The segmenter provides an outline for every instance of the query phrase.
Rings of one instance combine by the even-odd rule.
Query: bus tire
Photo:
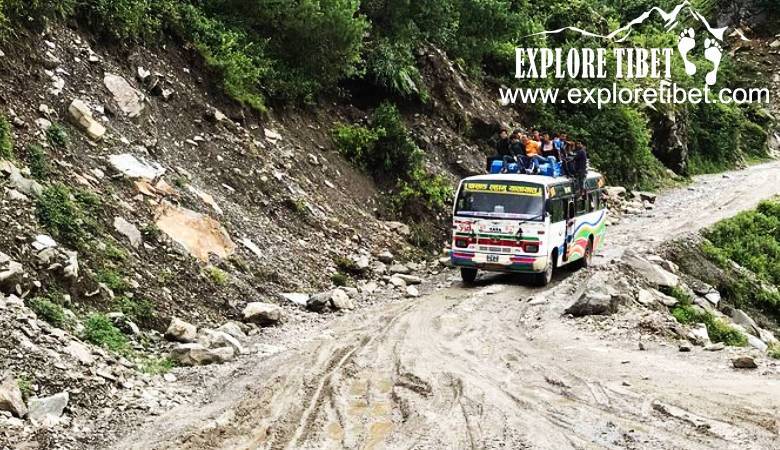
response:
[[[461,268],[460,270],[462,279],[464,283],[468,285],[472,284],[476,281],[478,270],[473,268]]]
[[[554,269],[554,265],[552,259],[553,258],[549,258],[545,267],[544,271],[539,273],[534,274],[534,284],[541,287],[547,286],[552,280]]]
[[[585,250],[585,254],[581,260],[581,268],[588,268],[592,266],[592,261],[594,250],[594,239],[592,235],[588,238],[588,244]]]

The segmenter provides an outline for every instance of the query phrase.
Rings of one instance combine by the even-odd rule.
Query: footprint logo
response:
[[[694,38],[696,34],[692,28],[686,28],[680,35],[680,39],[678,45],[678,49],[681,55],[685,65],[685,72],[690,76],[695,75],[697,68],[688,58],[689,52],[695,47],[696,43]]]
[[[718,42],[714,39],[707,38],[704,43],[705,48],[704,57],[713,64],[712,70],[706,74],[705,81],[708,86],[711,86],[715,84],[717,80],[717,75],[723,54],[722,49]]]

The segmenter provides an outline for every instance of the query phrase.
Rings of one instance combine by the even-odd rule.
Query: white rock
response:
[[[130,242],[130,243],[134,248],[138,248],[142,243],[143,241],[141,233],[136,226],[129,222],[123,218],[118,216],[114,218],[114,222],[113,224],[116,231],[127,238]]]
[[[41,250],[50,248],[54,248],[58,246],[57,242],[54,239],[47,235],[37,235],[35,239],[31,245],[35,249],[40,251]]]
[[[63,349],[64,352],[70,355],[80,362],[80,363],[88,366],[94,363],[95,359],[90,350],[87,346],[79,342],[75,341],[71,341],[68,346]]]
[[[62,392],[51,396],[42,398],[32,398],[29,402],[29,418],[36,422],[51,425],[58,422],[69,402],[69,396],[68,392]]]
[[[116,102],[121,110],[130,117],[138,117],[144,109],[143,101],[145,97],[139,91],[134,88],[122,77],[110,73],[106,73],[104,79],[104,83],[106,87],[112,94]]]
[[[70,115],[75,124],[85,131],[90,139],[97,141],[102,139],[106,132],[106,128],[94,119],[88,106],[82,101],[78,99],[74,99],[68,109]]]
[[[420,296],[420,294],[418,290],[415,286],[407,286],[406,291],[406,296],[411,298],[415,298]]]
[[[350,310],[355,308],[355,303],[344,290],[340,289],[336,289],[331,292],[331,296],[330,301],[333,308],[337,310]]]
[[[8,411],[17,417],[21,418],[27,415],[28,411],[23,399],[16,380],[10,373],[6,373],[3,378],[2,383],[0,383],[0,411]]]
[[[197,338],[197,327],[182,320],[175,317],[173,317],[165,334],[165,338],[172,341],[187,343],[194,342]]]
[[[252,302],[247,305],[243,311],[243,316],[245,321],[255,323],[261,326],[270,326],[278,324],[284,320],[284,315],[283,311],[279,306],[267,303],[259,302]]]
[[[164,174],[166,170],[156,162],[150,162],[125,152],[124,154],[112,155],[108,157],[110,164],[119,172],[131,178],[142,178],[152,181]]]
[[[224,332],[210,329],[201,329],[198,334],[198,343],[210,349],[215,349],[225,347],[230,347],[234,349],[235,354],[242,354],[244,350],[240,342],[234,337]]]
[[[309,294],[301,293],[280,293],[280,297],[285,300],[293,303],[300,306],[306,306],[308,301],[310,297]]]

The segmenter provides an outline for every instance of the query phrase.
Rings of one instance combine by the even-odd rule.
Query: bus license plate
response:
[[[498,263],[499,261],[499,255],[492,255],[488,254],[487,256],[486,254],[486,261],[489,263]]]

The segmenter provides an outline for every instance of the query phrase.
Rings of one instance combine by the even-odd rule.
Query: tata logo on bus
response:
[[[489,183],[466,183],[464,187],[467,192],[490,193],[515,195],[536,196],[542,196],[542,188],[538,186],[513,185]]]

